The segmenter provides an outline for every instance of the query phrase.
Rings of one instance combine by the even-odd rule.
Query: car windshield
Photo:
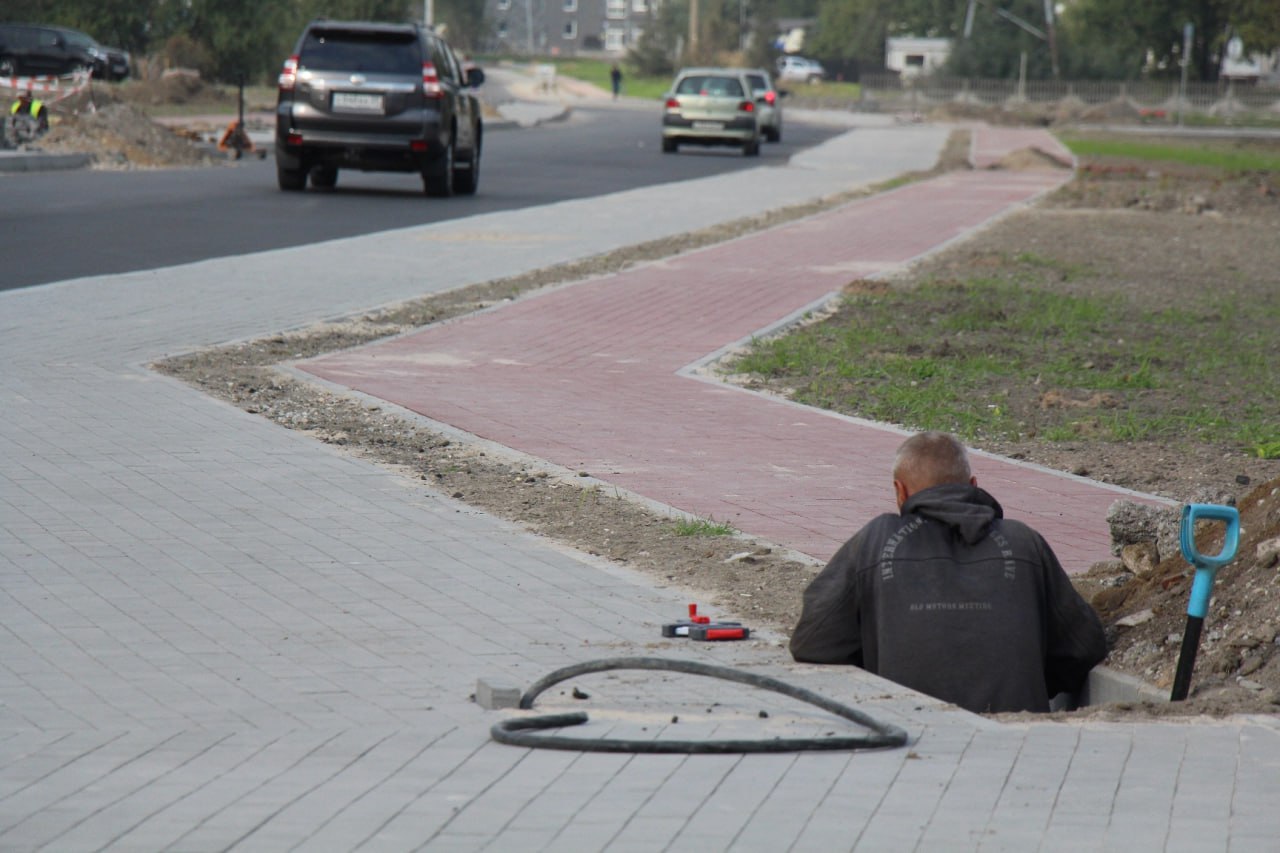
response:
[[[412,34],[340,32],[335,31],[313,30],[308,36],[300,54],[299,67],[331,71],[398,74],[420,74],[422,66],[416,42]]]
[[[62,33],[65,40],[68,44],[84,48],[98,47],[97,42],[87,35],[76,31],[63,30]]]
[[[695,75],[684,78],[677,87],[677,94],[728,97],[742,97],[744,92],[740,81],[732,77]]]

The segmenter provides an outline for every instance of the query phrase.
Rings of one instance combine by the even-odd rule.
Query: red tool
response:
[[[699,641],[735,640],[748,638],[751,630],[736,622],[711,621],[710,617],[698,615],[696,602],[688,605],[689,619],[662,625],[662,636],[667,638],[684,637]]]

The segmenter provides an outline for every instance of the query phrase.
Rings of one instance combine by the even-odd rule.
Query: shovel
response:
[[[1181,701],[1186,698],[1205,616],[1210,602],[1216,571],[1235,557],[1239,539],[1239,516],[1237,508],[1210,504],[1191,504],[1183,507],[1180,532],[1180,543],[1182,555],[1196,569],[1188,605],[1188,616],[1170,701]],[[1198,520],[1212,520],[1225,522],[1226,527],[1222,550],[1216,555],[1205,555],[1198,552],[1195,542],[1195,525]]]

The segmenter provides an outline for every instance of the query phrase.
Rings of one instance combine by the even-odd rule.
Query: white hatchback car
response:
[[[783,113],[781,100],[788,92],[776,88],[769,72],[763,69],[747,69],[746,74],[756,100],[761,132],[769,142],[777,142],[781,139],[783,120]]]
[[[778,79],[788,81],[811,83],[821,82],[826,76],[825,69],[817,61],[800,56],[788,55],[778,59]]]
[[[686,68],[679,72],[664,99],[661,136],[663,153],[675,153],[681,145],[720,146],[740,147],[745,156],[758,156],[760,147],[761,133],[758,108],[747,70],[735,68]]]

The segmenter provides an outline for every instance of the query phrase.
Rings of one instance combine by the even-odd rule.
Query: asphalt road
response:
[[[579,108],[569,119],[535,128],[494,130],[487,135],[478,195],[468,198],[428,199],[416,175],[342,172],[334,192],[280,193],[271,159],[200,169],[52,172],[0,176],[0,290],[99,275],[157,268],[206,259],[293,246],[501,210],[514,209],[784,162],[795,152],[831,137],[836,129],[788,123],[782,143],[763,145],[760,158],[747,158],[730,149],[683,150],[675,156],[660,152],[657,111]]]

